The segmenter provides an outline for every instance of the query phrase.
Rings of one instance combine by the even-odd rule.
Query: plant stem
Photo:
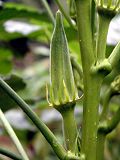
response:
[[[75,29],[76,29],[75,25],[73,24],[72,19],[71,19],[69,14],[68,14],[64,8],[64,7],[60,1],[59,0],[55,0],[55,1],[57,4],[60,10],[66,19],[67,21],[70,25],[71,26]]]
[[[100,116],[100,120],[102,121],[103,119],[104,121],[107,115],[108,107],[110,99],[112,95],[112,90],[110,86],[107,91],[105,93],[103,99],[103,108],[102,112]]]
[[[32,121],[35,125],[41,132],[51,146],[58,157],[62,160],[63,160],[66,155],[66,151],[64,149],[61,144],[59,144],[56,138],[52,132],[50,130],[39,118],[23,100],[23,99],[19,97],[15,91],[9,86],[8,86],[6,82],[4,82],[0,77],[0,86],[3,90],[5,92],[15,101],[28,116]]]
[[[88,75],[91,65],[94,63],[94,54],[93,50],[92,35],[91,30],[90,13],[90,2],[87,0],[84,1],[80,0],[75,0],[76,4],[77,16],[77,23],[78,27],[79,41],[80,45],[81,55],[83,70],[85,76]],[[84,19],[83,17],[84,15]]]
[[[95,57],[93,49],[92,35],[91,30],[90,10],[91,1],[87,0],[75,0],[76,4],[77,15],[78,29],[79,35],[79,39],[81,54],[82,63],[83,69],[83,73],[84,93],[83,112],[83,122],[82,141],[82,150],[81,148],[82,154],[84,154],[87,160],[96,160],[96,154],[97,140],[97,136],[98,116],[98,110],[100,95],[100,87],[102,82],[102,78],[100,76],[94,75],[91,74],[91,68],[93,64],[94,66],[95,61]],[[84,15],[84,19],[83,17]]]
[[[75,59],[76,58],[72,56],[70,57],[71,59],[71,63],[72,65],[77,71],[78,72],[81,79],[83,78],[83,73],[82,68],[77,62]]]
[[[0,148],[0,154],[4,155],[14,160],[24,160],[22,158],[7,150],[2,148]]]
[[[100,127],[98,128],[97,141],[97,160],[103,160],[104,158],[104,146],[106,135],[108,131],[111,131],[113,126],[115,127],[116,126],[118,122],[118,118],[114,117],[112,121],[111,119],[111,124],[110,121],[108,125],[107,126],[107,122],[103,121],[106,119],[107,115],[108,108],[110,99],[111,98],[113,93],[111,88],[110,87],[104,95],[103,104],[103,109],[101,114],[100,117],[101,125],[102,123],[101,130]],[[97,43],[97,56],[98,60],[103,60],[105,59],[106,45],[106,41],[108,29],[110,21],[109,17],[107,17],[107,18],[102,15],[99,15],[99,27]],[[113,51],[108,60],[111,64],[113,68],[118,62],[120,58],[119,53],[120,49],[120,45],[118,44]],[[118,113],[117,114],[118,116]]]
[[[0,118],[5,128],[10,136],[12,140],[16,146],[19,152],[24,160],[29,160],[29,159],[21,144],[14,131],[12,128],[4,115],[4,114],[0,108]]]
[[[104,146],[106,135],[112,131],[113,131],[120,121],[120,107],[117,112],[115,114],[111,119],[112,120],[108,120],[100,122],[98,129],[98,133],[97,144],[97,160],[103,160],[104,158]]]
[[[53,14],[46,0],[41,0],[41,1],[47,12],[53,24],[55,23],[55,19]]]
[[[83,123],[82,140],[82,153],[86,155],[87,160],[96,160],[96,151],[97,135],[98,117],[98,110],[100,95],[99,96],[100,88],[100,84],[98,83],[99,79],[98,80],[98,81],[91,78],[89,82],[89,83],[84,86],[84,96],[83,113]]]
[[[74,104],[71,105],[70,103],[69,106],[65,106],[65,107],[66,108],[62,109],[61,114],[63,118],[63,122],[64,130],[63,128],[65,141],[66,148],[69,152],[70,151],[75,154],[76,152],[77,146],[75,146],[75,144],[77,136],[77,128],[75,119],[74,114]]]
[[[105,15],[100,15],[99,13],[99,26],[97,36],[97,47],[96,45],[97,49],[97,56],[98,60],[102,60],[105,59],[106,49],[106,42],[108,30],[109,24],[111,19],[107,17],[103,16]]]
[[[109,132],[111,132],[114,128],[115,130],[115,128],[118,124],[120,121],[120,107],[116,112],[114,116],[113,114],[113,118],[112,116],[111,120],[108,120],[108,127],[107,127]]]
[[[120,42],[119,42],[114,49],[108,59],[110,62],[112,66],[113,67],[114,67],[119,63],[120,59]]]
[[[113,117],[109,120],[105,120],[107,121],[101,122],[99,125],[99,129],[98,127],[99,131],[100,131],[106,134],[111,133],[109,132],[113,131],[120,121],[120,107],[116,112],[114,116],[113,114]]]
[[[92,0],[91,3],[91,28],[93,41],[94,44],[94,37],[95,35],[94,36],[95,32],[95,10],[96,12],[95,7],[96,7],[95,2],[96,1]]]

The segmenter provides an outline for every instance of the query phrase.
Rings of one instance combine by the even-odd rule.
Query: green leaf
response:
[[[3,74],[4,75],[9,73],[12,69],[12,61],[11,63],[12,56],[12,52],[9,50],[5,48],[0,48],[0,74]]]
[[[7,82],[7,84],[17,92],[20,90],[24,89],[26,86],[26,85],[22,78],[19,77],[15,75],[12,75],[3,79]],[[4,111],[6,111],[16,106],[15,102],[13,102],[13,100],[3,91],[4,90],[0,88],[0,108]]]
[[[10,61],[6,60],[2,60],[4,61],[0,61],[0,74],[4,75],[9,73],[12,69],[12,65]]]
[[[4,24],[7,20],[16,20],[26,21],[33,24],[40,26],[40,29],[37,31],[33,32],[28,35],[27,34],[28,38],[30,38],[35,39],[39,41],[46,42],[50,39],[51,34],[49,32],[51,31],[52,25],[50,20],[48,16],[45,12],[41,11],[38,11],[37,9],[23,5],[15,3],[5,3],[4,9],[0,11],[0,25],[1,23],[0,32],[0,40],[5,40],[5,41],[17,38],[24,36],[22,33],[16,33],[18,32],[11,33],[7,33],[9,32],[5,31]]]
[[[0,21],[2,22],[6,21],[10,19],[20,18],[24,19],[22,18],[27,19],[25,18],[29,19],[33,19],[31,18],[36,19],[40,21],[49,22],[50,22],[49,18],[45,12],[39,12],[35,9],[28,7],[26,7],[26,6],[14,3],[6,3],[6,5],[5,5],[3,10],[0,11]]]

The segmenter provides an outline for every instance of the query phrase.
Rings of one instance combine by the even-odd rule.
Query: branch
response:
[[[63,148],[61,144],[59,144],[56,138],[52,132],[50,130],[39,118],[26,103],[23,99],[19,97],[15,91],[5,82],[0,78],[0,86],[3,90],[5,92],[19,105],[21,109],[25,112],[35,125],[40,131],[46,139],[53,149],[56,154],[60,159],[64,159],[65,155],[66,157],[66,152],[64,148]]]
[[[24,160],[29,160],[29,159],[21,144],[19,140],[14,131],[7,120],[4,114],[0,108],[0,118],[4,126],[12,140],[17,148],[19,152]]]
[[[120,42],[119,42],[114,49],[108,59],[112,66],[113,67],[115,67],[118,63],[120,60]]]
[[[46,0],[41,0],[41,1],[47,12],[53,24],[55,23],[55,19],[53,14]]]
[[[109,102],[111,98],[113,93],[112,94],[112,90],[110,86],[105,93],[103,99],[103,108],[102,112],[100,116],[100,120],[104,120],[106,117],[109,105]]]
[[[24,160],[22,158],[9,151],[2,148],[0,148],[0,154],[1,154],[10,158],[14,160]]]
[[[78,64],[75,58],[76,57],[71,56],[70,59],[71,57],[71,63],[72,65],[77,71],[78,72],[81,79],[83,78],[83,74],[82,67],[81,68],[80,64]]]
[[[113,117],[109,120],[105,121],[101,123],[100,124],[98,130],[99,131],[104,133],[107,134],[114,130],[120,121],[120,108],[119,108]]]
[[[59,0],[55,0],[55,1],[57,4],[60,10],[66,19],[67,21],[70,25],[71,27],[72,25],[72,28],[76,29],[75,25],[72,21],[72,20],[64,8],[62,4]]]
[[[97,47],[96,45],[97,56],[98,60],[103,60],[105,58],[106,48],[106,42],[108,30],[111,19],[108,17],[101,14],[98,14],[99,20],[99,26],[97,36],[97,45],[96,43]]]

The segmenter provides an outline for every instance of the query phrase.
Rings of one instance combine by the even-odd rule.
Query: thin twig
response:
[[[17,155],[16,155],[13,153],[5,149],[1,148],[0,149],[0,154],[1,154],[14,160],[24,160],[22,158]]]
[[[46,0],[41,0],[41,1],[47,12],[53,24],[55,23],[55,19],[53,14]]]
[[[60,1],[59,0],[55,0],[55,1],[57,4],[60,10],[66,19],[68,23],[69,23],[72,28],[76,29],[76,27],[72,21],[72,20],[64,8],[64,7]]]
[[[0,110],[0,118],[4,126],[12,140],[17,148],[19,152],[24,160],[29,160],[29,159],[21,144],[19,140],[11,126],[5,116],[1,109]]]

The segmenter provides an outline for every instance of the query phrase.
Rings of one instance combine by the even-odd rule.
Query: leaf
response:
[[[12,66],[11,62],[7,60],[2,60],[4,61],[0,61],[0,74],[4,74],[3,75],[7,74],[12,70]]]
[[[0,23],[1,27],[0,28],[0,40],[8,40],[18,38],[23,36],[23,34],[15,32],[13,33],[8,33],[6,30],[5,32],[4,23],[5,22],[12,19],[13,20],[19,20],[24,21],[24,20],[30,23],[36,24],[40,26],[42,27],[37,31],[39,31],[38,35],[36,32],[36,35],[33,37],[35,38],[41,35],[41,33],[43,38],[43,33],[47,33],[44,31],[48,29],[47,28],[52,26],[51,23],[51,22],[48,16],[45,12],[41,11],[39,11],[36,9],[29,6],[22,5],[15,3],[5,3],[4,9],[0,10]],[[44,37],[46,37],[46,34],[44,34]],[[30,38],[34,38],[32,37],[30,36]]]
[[[5,82],[9,85],[10,85],[10,87],[14,89],[16,91],[18,91],[25,88],[26,85],[22,78],[21,78],[16,75],[12,75],[10,76],[5,78]]]
[[[48,16],[45,12],[41,11],[38,11],[37,9],[23,5],[15,3],[5,3],[4,9],[0,11],[0,25],[1,23],[0,32],[0,40],[9,40],[22,37],[25,36],[21,33],[15,32],[14,33],[10,33],[5,30],[4,23],[5,22],[9,20],[15,20],[26,21],[30,23],[35,24],[41,27],[40,28],[38,31],[33,32],[28,35],[27,34],[28,38],[30,38],[35,39],[39,41],[46,42],[48,41],[48,37],[50,40],[50,33],[48,36],[49,31],[51,31],[52,25],[50,20]]]
[[[0,48],[0,74],[3,74],[4,75],[9,73],[12,69],[12,61],[11,63],[12,56],[12,52],[9,50],[5,48]]]
[[[31,19],[34,18],[32,19],[36,19],[40,21],[47,22],[49,23],[50,22],[49,18],[45,12],[39,12],[35,9],[29,8],[31,7],[26,7],[26,6],[15,3],[6,3],[6,5],[5,5],[3,10],[0,11],[0,21],[2,22],[6,21],[10,19],[20,18],[24,19],[22,18],[26,19],[25,18],[29,19],[27,18]]]
[[[24,70],[23,73],[20,74],[24,76],[22,77],[26,77],[27,79],[26,84],[27,82],[27,88],[26,86],[25,90],[20,91],[20,95],[25,99],[36,99],[36,98],[40,100],[40,102],[42,98],[42,100],[46,99],[46,82],[47,84],[49,83],[48,66],[48,60],[44,60],[40,63],[41,62],[37,62]],[[27,78],[28,77],[30,78]]]
[[[22,78],[19,77],[15,75],[11,75],[11,76],[4,78],[5,82],[7,82],[8,86],[9,84],[11,88],[15,90],[14,91],[18,92],[19,90],[23,90],[26,86],[26,85]],[[15,102],[13,102],[13,100],[3,91],[4,90],[0,88],[0,107],[4,112],[16,106]]]

